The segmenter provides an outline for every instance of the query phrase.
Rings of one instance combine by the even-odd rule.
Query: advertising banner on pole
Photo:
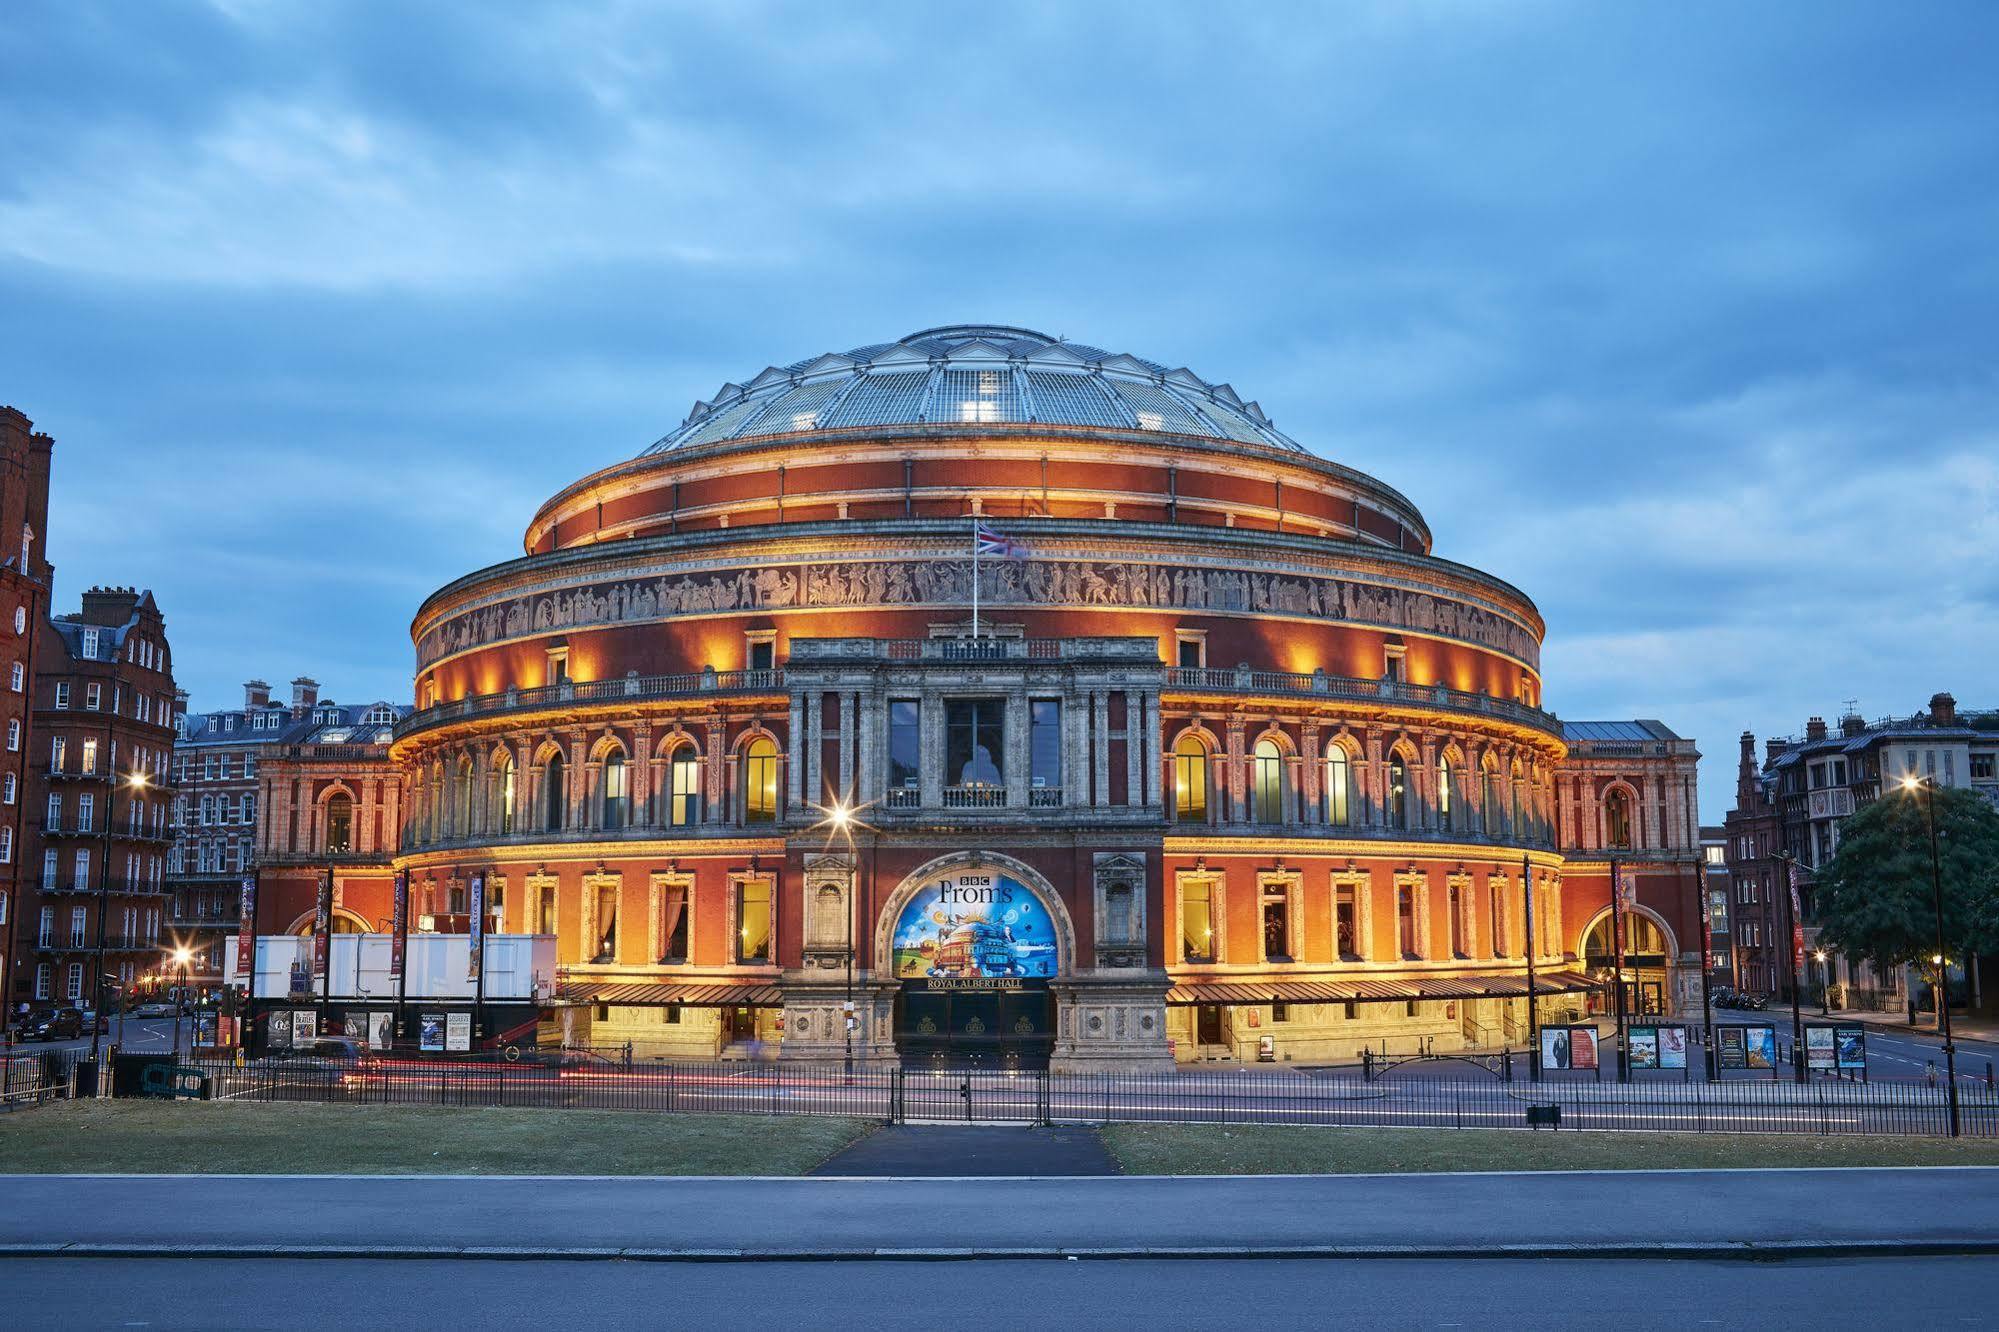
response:
[[[312,955],[312,980],[316,986],[326,977],[329,961],[332,900],[332,872],[330,868],[320,877],[316,897],[313,930]]]
[[[470,879],[470,909],[468,961],[467,980],[478,981],[481,974],[483,947],[486,925],[486,906],[485,901],[486,877],[483,872],[475,872]]]
[[[255,877],[245,874],[240,881],[238,952],[236,963],[236,976],[247,987],[250,983],[254,968],[255,942]]]
[[[1789,884],[1793,955],[1793,966],[1792,977],[1802,976],[1805,953],[1799,885],[1799,867],[1794,863],[1789,866]]]
[[[1808,1069],[1833,1071],[1837,1066],[1837,1051],[1835,1030],[1832,1026],[1812,1025],[1805,1028],[1805,1043]]]
[[[398,871],[393,878],[389,980],[393,984],[399,981],[403,973],[408,917],[408,877],[406,871]]]

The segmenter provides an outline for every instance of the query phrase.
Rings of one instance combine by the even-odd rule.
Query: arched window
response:
[[[1628,849],[1633,845],[1631,809],[1628,793],[1621,789],[1611,789],[1604,798],[1604,828],[1605,846],[1612,848]]]
[[[1206,822],[1208,817],[1208,753],[1205,745],[1194,735],[1186,735],[1176,745],[1173,758],[1175,817],[1178,822]]]
[[[1349,756],[1345,748],[1335,742],[1328,747],[1325,759],[1325,803],[1327,824],[1335,826],[1345,826],[1350,823],[1351,797],[1351,768]]]
[[[542,799],[543,811],[543,829],[556,832],[563,827],[567,802],[565,765],[561,754],[551,754],[544,767]]]
[[[1273,739],[1265,738],[1256,743],[1253,755],[1253,781],[1252,785],[1253,817],[1259,823],[1281,823],[1284,819],[1284,758],[1281,748]]]
[[[345,794],[337,794],[328,800],[326,808],[325,839],[325,851],[330,854],[341,854],[353,851],[353,800]]]
[[[668,821],[672,826],[681,827],[698,823],[701,818],[701,790],[699,754],[692,744],[684,744],[673,750],[669,760],[669,798]]]
[[[1453,829],[1452,784],[1452,769],[1448,757],[1440,757],[1438,765],[1438,786],[1437,797],[1440,829],[1448,831]]]
[[[743,762],[743,809],[745,822],[772,822],[776,820],[778,805],[778,752],[775,743],[767,737],[759,736],[745,748]]]
[[[613,752],[606,756],[602,765],[602,826],[608,829],[623,828],[629,821],[629,795],[627,763],[623,752]]]
[[[496,797],[498,804],[497,825],[500,835],[507,835],[515,832],[515,812],[517,793],[516,772],[512,757],[503,755],[498,761],[497,770]]]
[[[1399,829],[1406,829],[1409,825],[1408,809],[1409,791],[1406,763],[1401,756],[1397,755],[1390,758],[1388,772],[1387,806],[1386,810],[1388,826]]]

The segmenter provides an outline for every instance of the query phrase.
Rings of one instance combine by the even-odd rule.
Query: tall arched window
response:
[[[455,772],[452,801],[453,829],[458,836],[465,837],[471,835],[473,819],[473,770],[470,758],[461,758]]]
[[[517,792],[516,771],[512,757],[503,755],[498,761],[496,795],[498,804],[497,817],[497,827],[501,836],[515,832],[515,811]]]
[[[1388,765],[1387,814],[1388,827],[1405,829],[1409,826],[1408,807],[1409,791],[1406,765],[1403,759],[1399,755],[1391,757]]]
[[[778,752],[775,743],[767,737],[760,736],[745,747],[743,761],[743,809],[745,822],[772,822],[776,820],[778,804]]]
[[[1350,822],[1351,798],[1351,768],[1349,756],[1345,748],[1335,742],[1328,747],[1325,759],[1325,799],[1327,824],[1335,826],[1347,826]]]
[[[1176,745],[1173,757],[1175,816],[1177,822],[1205,822],[1208,817],[1208,753],[1205,745],[1194,735],[1183,736]]]
[[[1628,794],[1623,789],[1612,789],[1606,796],[1604,802],[1604,829],[1605,845],[1611,848],[1628,849],[1633,845],[1631,810]]]
[[[1440,829],[1448,831],[1453,829],[1452,783],[1452,769],[1448,757],[1440,757],[1438,765],[1438,786],[1437,797]]]
[[[698,823],[701,817],[701,790],[699,757],[694,745],[683,744],[673,751],[669,760],[669,798],[668,821],[672,826],[681,827]]]
[[[543,815],[543,829],[556,832],[563,827],[567,802],[565,765],[561,754],[551,754],[544,767],[542,799]]]
[[[1273,739],[1265,738],[1256,743],[1253,755],[1253,779],[1252,788],[1253,818],[1260,823],[1281,823],[1284,819],[1284,758],[1281,748]]]
[[[622,752],[613,752],[605,757],[602,766],[602,826],[608,829],[623,828],[629,821],[629,791],[627,762]]]
[[[350,852],[353,848],[353,800],[345,794],[336,794],[328,800],[326,808],[325,839],[325,851],[330,854],[340,854]]]

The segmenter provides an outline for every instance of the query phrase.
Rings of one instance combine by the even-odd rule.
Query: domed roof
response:
[[[900,339],[768,368],[744,384],[726,384],[709,400],[697,403],[682,425],[646,450],[648,454],[742,438],[845,428],[915,424],[1048,424],[1153,431],[1304,451],[1271,423],[1256,403],[1243,401],[1229,385],[1209,383],[1189,370],[1009,326],[967,324],[923,330]]]

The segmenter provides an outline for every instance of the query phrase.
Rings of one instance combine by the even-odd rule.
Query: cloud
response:
[[[1787,731],[1857,695],[1865,712],[1911,711],[1943,686],[1974,707],[1999,641],[1999,370],[1990,312],[1999,302],[1999,106],[1988,86],[1999,17],[1770,5],[1697,26],[1678,15],[1577,5],[1365,4],[1330,10],[1031,4],[996,22],[947,7],[573,5],[495,15],[487,5],[215,3],[28,6],[1,31],[0,392],[58,437],[52,549],[68,596],[90,581],[153,582],[197,706],[225,702],[246,675],[315,673],[337,697],[408,696],[408,618],[425,590],[512,553],[543,496],[655,440],[720,383],[807,355],[969,318],[1022,323],[1228,379],[1303,443],[1398,487],[1426,512],[1440,551],[1521,585],[1548,616],[1547,698],[1564,716],[1656,716],[1704,743],[1704,814],[1727,808],[1737,731]]]

